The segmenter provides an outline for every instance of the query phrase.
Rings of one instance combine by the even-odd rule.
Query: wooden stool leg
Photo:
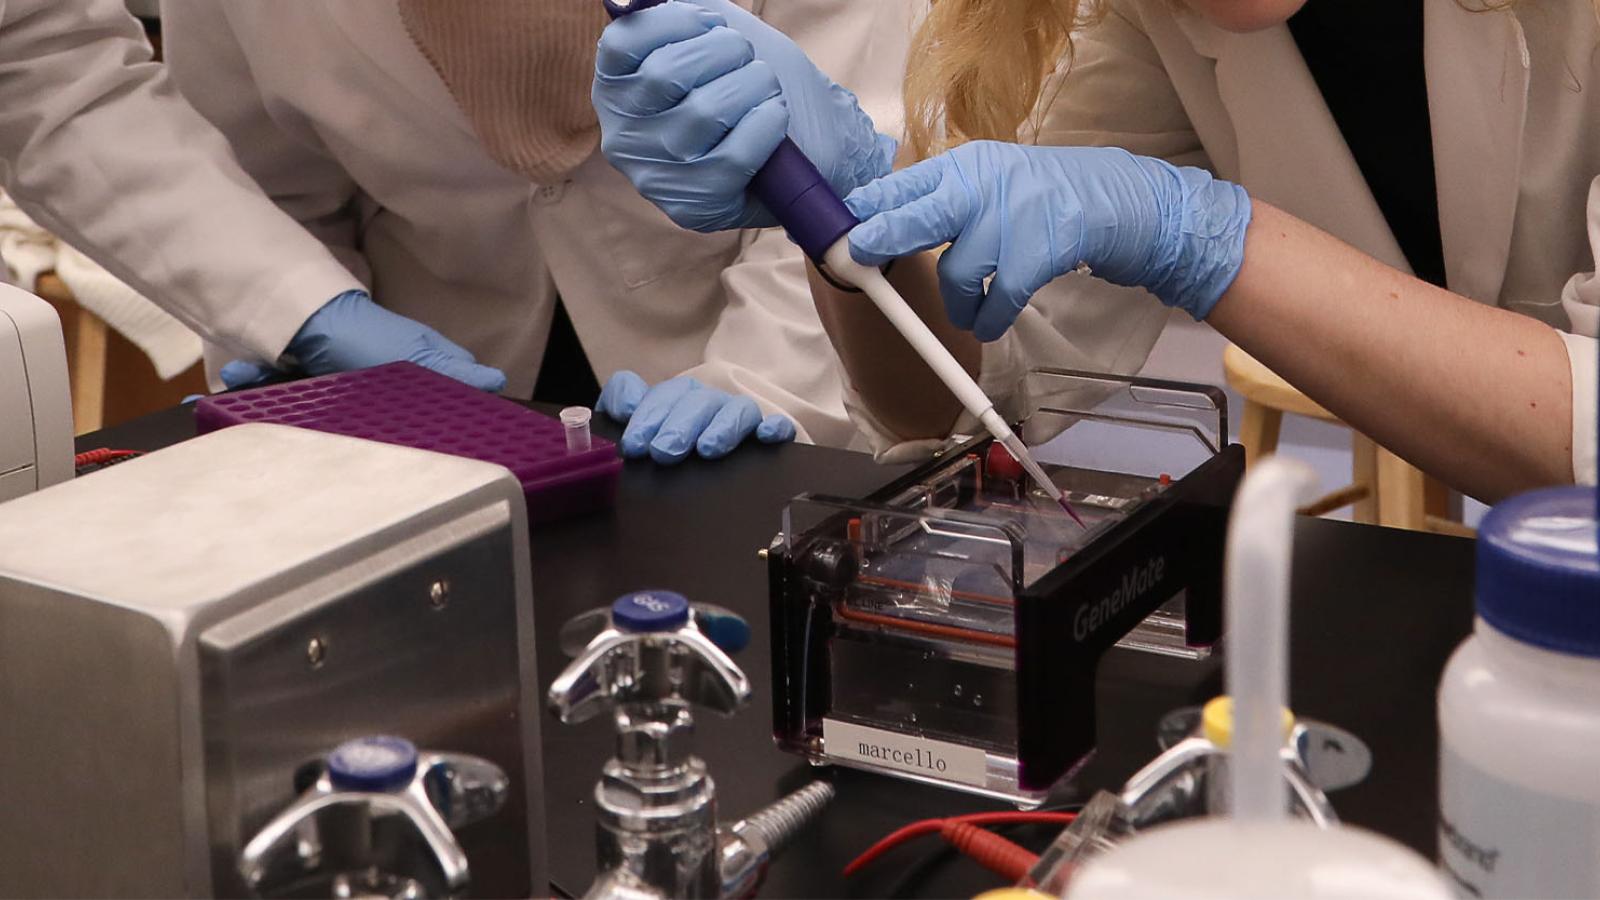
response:
[[[1263,457],[1270,455],[1276,451],[1281,430],[1283,412],[1252,401],[1245,400],[1240,429],[1240,442],[1245,452],[1247,468]]]
[[[81,434],[101,428],[104,420],[104,403],[106,390],[107,324],[97,316],[80,308],[77,317],[77,325],[69,374],[73,404],[74,425],[77,433]]]
[[[1415,530],[1424,530],[1427,521],[1424,494],[1424,477],[1421,472],[1382,447],[1377,449],[1378,496],[1379,525]]]
[[[1378,470],[1377,457],[1378,449],[1374,442],[1359,432],[1352,430],[1353,482],[1367,490],[1365,496],[1353,505],[1353,521],[1375,525],[1378,521]]]

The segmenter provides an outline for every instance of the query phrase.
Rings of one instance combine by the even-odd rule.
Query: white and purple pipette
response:
[[[1039,486],[1082,527],[1084,522],[999,413],[977,383],[877,269],[857,263],[850,255],[847,235],[859,222],[817,169],[792,140],[786,137],[751,181],[749,191],[758,198],[801,249],[815,262],[826,267],[832,277],[863,290],[963,405],[1022,466]],[[611,17],[616,18],[665,3],[670,0],[602,0]]]

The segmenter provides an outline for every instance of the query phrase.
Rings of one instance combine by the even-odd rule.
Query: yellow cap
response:
[[[1206,739],[1220,748],[1228,748],[1231,743],[1234,714],[1232,697],[1224,695],[1209,701],[1202,710],[1202,734]],[[1295,724],[1295,717],[1289,709],[1283,708],[1282,713],[1283,736],[1286,741],[1292,732]]]
[[[1051,895],[1032,889],[1017,887],[1007,887],[987,891],[977,896],[974,900],[1055,900]]]

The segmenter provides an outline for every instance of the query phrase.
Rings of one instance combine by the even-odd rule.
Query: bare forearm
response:
[[[1219,331],[1340,418],[1423,469],[1470,494],[1490,501],[1530,487],[1571,481],[1571,375],[1564,344],[1554,330],[1535,319],[1468,300],[1397,271],[1265,203],[1256,201],[1241,273],[1207,319]]]
[[[961,412],[960,404],[908,343],[868,298],[861,294],[842,292],[828,285],[810,265],[807,272],[819,315],[857,393],[880,422],[903,440],[947,436]],[[969,333],[960,331],[949,322],[940,299],[933,254],[926,253],[898,260],[890,271],[889,280],[970,373],[978,374],[982,347]]]

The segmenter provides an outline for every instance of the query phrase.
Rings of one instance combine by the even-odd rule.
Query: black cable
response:
[[[552,895],[561,900],[574,900],[574,895],[568,892],[552,880],[548,885]]]
[[[881,896],[895,898],[917,896],[933,874],[957,859],[965,858],[957,850],[941,841],[937,850],[925,854],[916,862],[904,868],[900,876]]]

